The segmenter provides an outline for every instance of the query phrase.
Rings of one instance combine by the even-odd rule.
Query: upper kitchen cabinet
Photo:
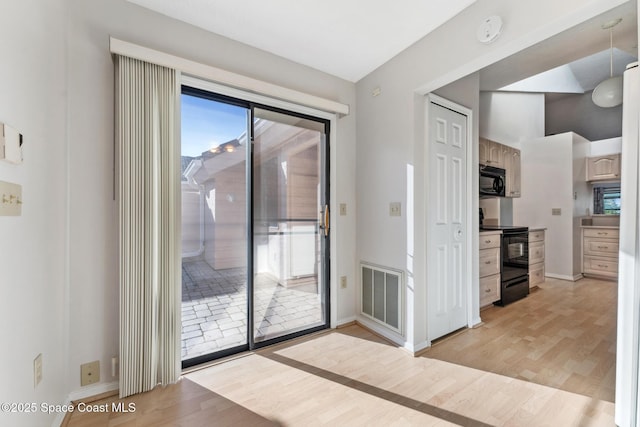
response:
[[[588,157],[586,160],[586,180],[589,181],[616,180],[620,180],[620,153],[614,154],[593,157]]]
[[[521,153],[519,149],[503,145],[502,148],[502,155],[504,166],[506,173],[506,178],[505,197],[521,197]]]
[[[487,165],[504,169],[506,174],[505,191],[505,197],[521,197],[521,155],[520,150],[482,137],[479,140],[479,163],[483,165]]]
[[[489,140],[485,138],[479,138],[479,163],[483,165],[487,165],[500,168],[504,168],[504,165],[502,149],[502,144]]]

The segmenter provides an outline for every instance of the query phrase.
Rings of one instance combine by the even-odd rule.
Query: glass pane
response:
[[[184,360],[247,344],[247,193],[246,170],[247,146],[247,109],[195,96],[182,94],[182,154],[182,359]]]
[[[254,115],[253,171],[254,259],[254,340],[258,342],[318,326],[325,325],[325,296],[323,276],[323,255],[324,238],[320,227],[320,213],[324,205],[324,171],[323,160],[324,126],[318,122],[271,111],[256,109]]]

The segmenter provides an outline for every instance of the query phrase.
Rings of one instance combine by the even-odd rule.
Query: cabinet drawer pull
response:
[[[608,232],[599,232],[596,234],[601,235],[606,235],[604,236],[608,235]]]
[[[605,269],[609,267],[606,265],[598,264],[598,267],[602,268],[606,268]]]
[[[607,249],[610,247],[606,246],[598,246],[598,249]]]
[[[485,240],[485,243],[488,244],[492,242],[491,240]]]
[[[487,265],[489,265],[493,262],[489,261],[486,261],[485,264]]]

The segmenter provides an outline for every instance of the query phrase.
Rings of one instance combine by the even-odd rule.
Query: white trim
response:
[[[474,233],[472,209],[473,205],[473,197],[477,194],[473,190],[474,163],[473,158],[473,114],[472,110],[429,92],[426,97],[425,114],[425,132],[424,136],[425,144],[424,157],[423,161],[425,170],[423,185],[426,193],[425,204],[429,201],[429,182],[432,178],[429,166],[430,143],[429,134],[429,124],[430,104],[433,103],[449,109],[465,116],[467,121],[466,184],[466,202],[467,206],[465,220],[465,231],[467,235],[465,240],[467,253],[466,258],[466,286],[467,326],[471,328],[479,323],[479,318],[474,314],[473,293],[474,280],[473,273],[473,264],[477,261],[473,251],[474,242],[479,241],[478,233]],[[426,299],[429,292],[429,255],[431,251],[429,247],[429,239],[425,239],[425,253],[426,257],[425,261],[427,273],[426,281],[427,287],[425,294]],[[424,229],[429,231],[429,210],[425,208],[424,223]],[[427,341],[431,341],[428,325],[427,326]],[[428,300],[424,300],[424,307],[428,309]],[[430,317],[427,313],[427,323]]]
[[[337,320],[336,323],[336,327],[339,327],[350,324],[356,321],[357,321],[357,319],[355,315],[350,317]]]
[[[545,276],[550,278],[562,280],[575,282],[583,278],[583,275],[581,274],[576,275],[572,276],[566,275],[562,275],[550,273],[546,273]]]
[[[373,321],[369,318],[361,315],[356,315],[356,321],[363,326],[369,329],[373,332],[392,342],[400,347],[407,348],[410,343],[406,341],[404,337],[395,332],[389,328],[384,326],[380,323]]]
[[[640,102],[637,95],[640,84],[640,70],[636,67],[624,72],[624,90],[622,147],[621,168],[622,166],[621,187],[622,188],[620,224],[618,300],[615,405],[615,423],[620,426],[638,426],[640,417],[638,404],[640,381],[640,356],[639,352],[640,334],[640,292],[637,285],[640,278],[640,240],[639,236],[640,226],[640,183],[638,173],[640,162],[640,151],[638,147],[640,128]]]
[[[65,399],[64,406],[69,405],[73,402],[106,393],[119,390],[119,381],[106,383],[100,383],[84,387],[80,389],[70,392],[69,396]],[[61,426],[66,415],[66,412],[58,412],[52,423],[52,427],[57,427]]]
[[[329,184],[330,228],[329,236],[330,274],[330,293],[329,297],[330,303],[330,327],[335,328],[338,321],[338,293],[339,289],[338,285],[339,281],[338,264],[338,260],[344,257],[344,254],[339,253],[337,241],[339,236],[338,229],[338,215],[331,214],[331,210],[337,211],[336,207],[338,206],[337,195],[337,188],[338,184],[337,173],[337,130],[339,119],[334,115],[330,119],[330,128],[328,148],[329,150]]]
[[[71,402],[99,395],[105,393],[117,390],[119,389],[119,381],[107,383],[100,383],[88,386],[83,387],[80,389],[73,391],[69,394],[68,401]]]
[[[287,88],[249,77],[173,55],[110,37],[110,53],[122,55],[179,70],[184,74],[195,76],[232,87],[307,106],[321,110],[347,116],[350,109],[348,105]]]

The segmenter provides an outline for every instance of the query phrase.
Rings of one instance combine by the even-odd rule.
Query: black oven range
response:
[[[529,293],[529,281],[528,274],[529,268],[528,251],[528,227],[510,226],[481,226],[480,231],[498,230],[502,231],[501,252],[502,265],[501,272],[501,299],[494,304],[502,306],[526,297]]]

